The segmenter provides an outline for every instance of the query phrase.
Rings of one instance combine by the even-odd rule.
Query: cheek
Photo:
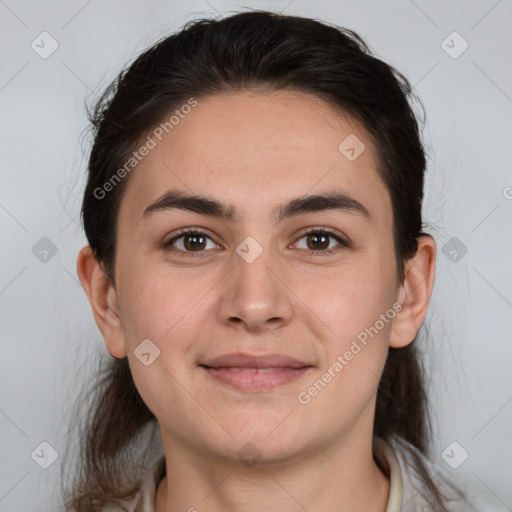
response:
[[[338,270],[334,276],[323,282],[323,286],[311,287],[308,291],[308,304],[329,327],[324,344],[325,351],[320,372],[320,382],[311,390],[312,394],[322,394],[322,398],[314,399],[319,407],[328,407],[329,402],[337,400],[343,394],[346,407],[357,409],[362,403],[366,403],[374,395],[386,359],[393,320],[396,314],[393,308],[394,298],[394,275],[392,271],[384,272],[385,263],[374,259],[357,266],[352,265]]]
[[[371,326],[393,305],[394,289],[393,272],[385,273],[381,262],[367,258],[361,260],[357,265],[349,264],[340,267],[326,275],[318,275],[314,278],[307,277],[299,284],[300,294],[304,299],[305,304],[329,327],[330,334],[342,344],[356,336],[366,328]]]
[[[388,352],[391,327],[395,312],[392,307],[391,297],[384,287],[379,289],[369,280],[365,285],[351,286],[331,290],[331,300],[324,302],[324,317],[334,333],[330,332],[323,342],[324,348],[324,356],[317,374],[300,391],[296,401],[305,407],[304,412],[318,428],[323,428],[322,422],[337,426],[348,418],[358,418],[375,397]],[[322,302],[317,298],[317,307]]]
[[[181,384],[187,382],[181,375],[177,375],[173,368],[169,368],[167,360],[163,361],[163,353],[151,365],[145,366],[134,356],[129,356],[130,367],[134,383],[143,401],[158,419],[169,425],[181,425],[185,419],[197,417],[200,411],[196,410],[197,404],[191,397],[188,391],[189,386]]]
[[[180,422],[180,415],[195,407],[187,391],[191,385],[182,386],[189,381],[190,363],[191,359],[190,355],[198,326],[204,325],[205,307],[209,302],[206,297],[202,299],[211,287],[197,282],[165,275],[165,270],[153,266],[152,270],[142,269],[125,280],[122,290],[122,319],[126,327],[124,335],[134,382],[143,400],[151,411],[159,418],[165,418],[166,423],[173,424]],[[147,367],[139,359],[141,343],[149,338],[156,348],[148,344],[151,362]]]
[[[184,320],[197,317],[201,309],[204,299],[211,287],[211,283],[206,279],[191,276],[187,277],[186,273],[178,271],[170,272],[168,268],[153,263],[149,265],[140,264],[138,269],[127,274],[121,275],[122,285],[119,290],[121,315],[131,340],[148,337],[156,340],[162,340],[172,335],[172,331],[176,328],[182,329]]]

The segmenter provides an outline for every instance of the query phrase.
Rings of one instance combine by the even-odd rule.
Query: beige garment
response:
[[[470,495],[468,500],[462,500],[457,494],[453,485],[457,483],[447,473],[430,461],[410,444],[404,441],[398,442],[392,439],[389,443],[379,438],[374,438],[373,452],[381,467],[390,479],[390,490],[387,507],[384,512],[437,512],[429,503],[425,495],[425,484],[414,469],[415,463],[403,446],[409,447],[415,452],[426,467],[430,476],[448,498],[445,507],[451,512],[503,512],[510,509],[503,507],[498,503],[485,500],[480,496],[458,484],[459,488],[463,488]],[[137,496],[125,505],[127,512],[155,512],[156,491],[159,483],[165,475],[165,458],[163,454],[146,473]],[[120,508],[105,508],[103,512],[121,512]]]

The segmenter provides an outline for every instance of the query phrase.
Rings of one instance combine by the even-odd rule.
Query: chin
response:
[[[242,428],[229,430],[233,436],[224,448],[224,455],[236,460],[266,462],[270,463],[275,462],[283,462],[297,455],[297,452],[306,447],[307,443],[303,428],[299,429],[291,428],[291,424],[286,429],[283,423],[273,421],[271,427],[267,423],[258,425],[256,421]]]

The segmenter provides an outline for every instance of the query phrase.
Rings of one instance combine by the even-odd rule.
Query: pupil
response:
[[[203,237],[199,235],[189,235],[186,240],[187,240],[187,245],[191,246],[193,248],[197,248],[201,246],[204,242],[204,237]]]
[[[322,235],[311,235],[313,239],[313,245],[317,247],[314,248],[318,249],[320,245],[325,243],[327,239],[327,236],[320,234]],[[320,238],[320,242],[318,244],[318,242]]]

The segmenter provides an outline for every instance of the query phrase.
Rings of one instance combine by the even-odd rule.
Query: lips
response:
[[[258,356],[239,353],[231,353],[209,360],[205,363],[200,365],[207,374],[217,381],[239,391],[258,392],[269,391],[277,387],[291,382],[301,377],[313,367],[305,362],[280,354],[269,354]]]
[[[252,355],[241,353],[230,353],[207,361],[201,365],[211,368],[237,368],[241,369],[260,368],[264,369],[271,368],[295,368],[295,369],[312,366],[307,363],[291,357],[275,353],[263,355]]]

